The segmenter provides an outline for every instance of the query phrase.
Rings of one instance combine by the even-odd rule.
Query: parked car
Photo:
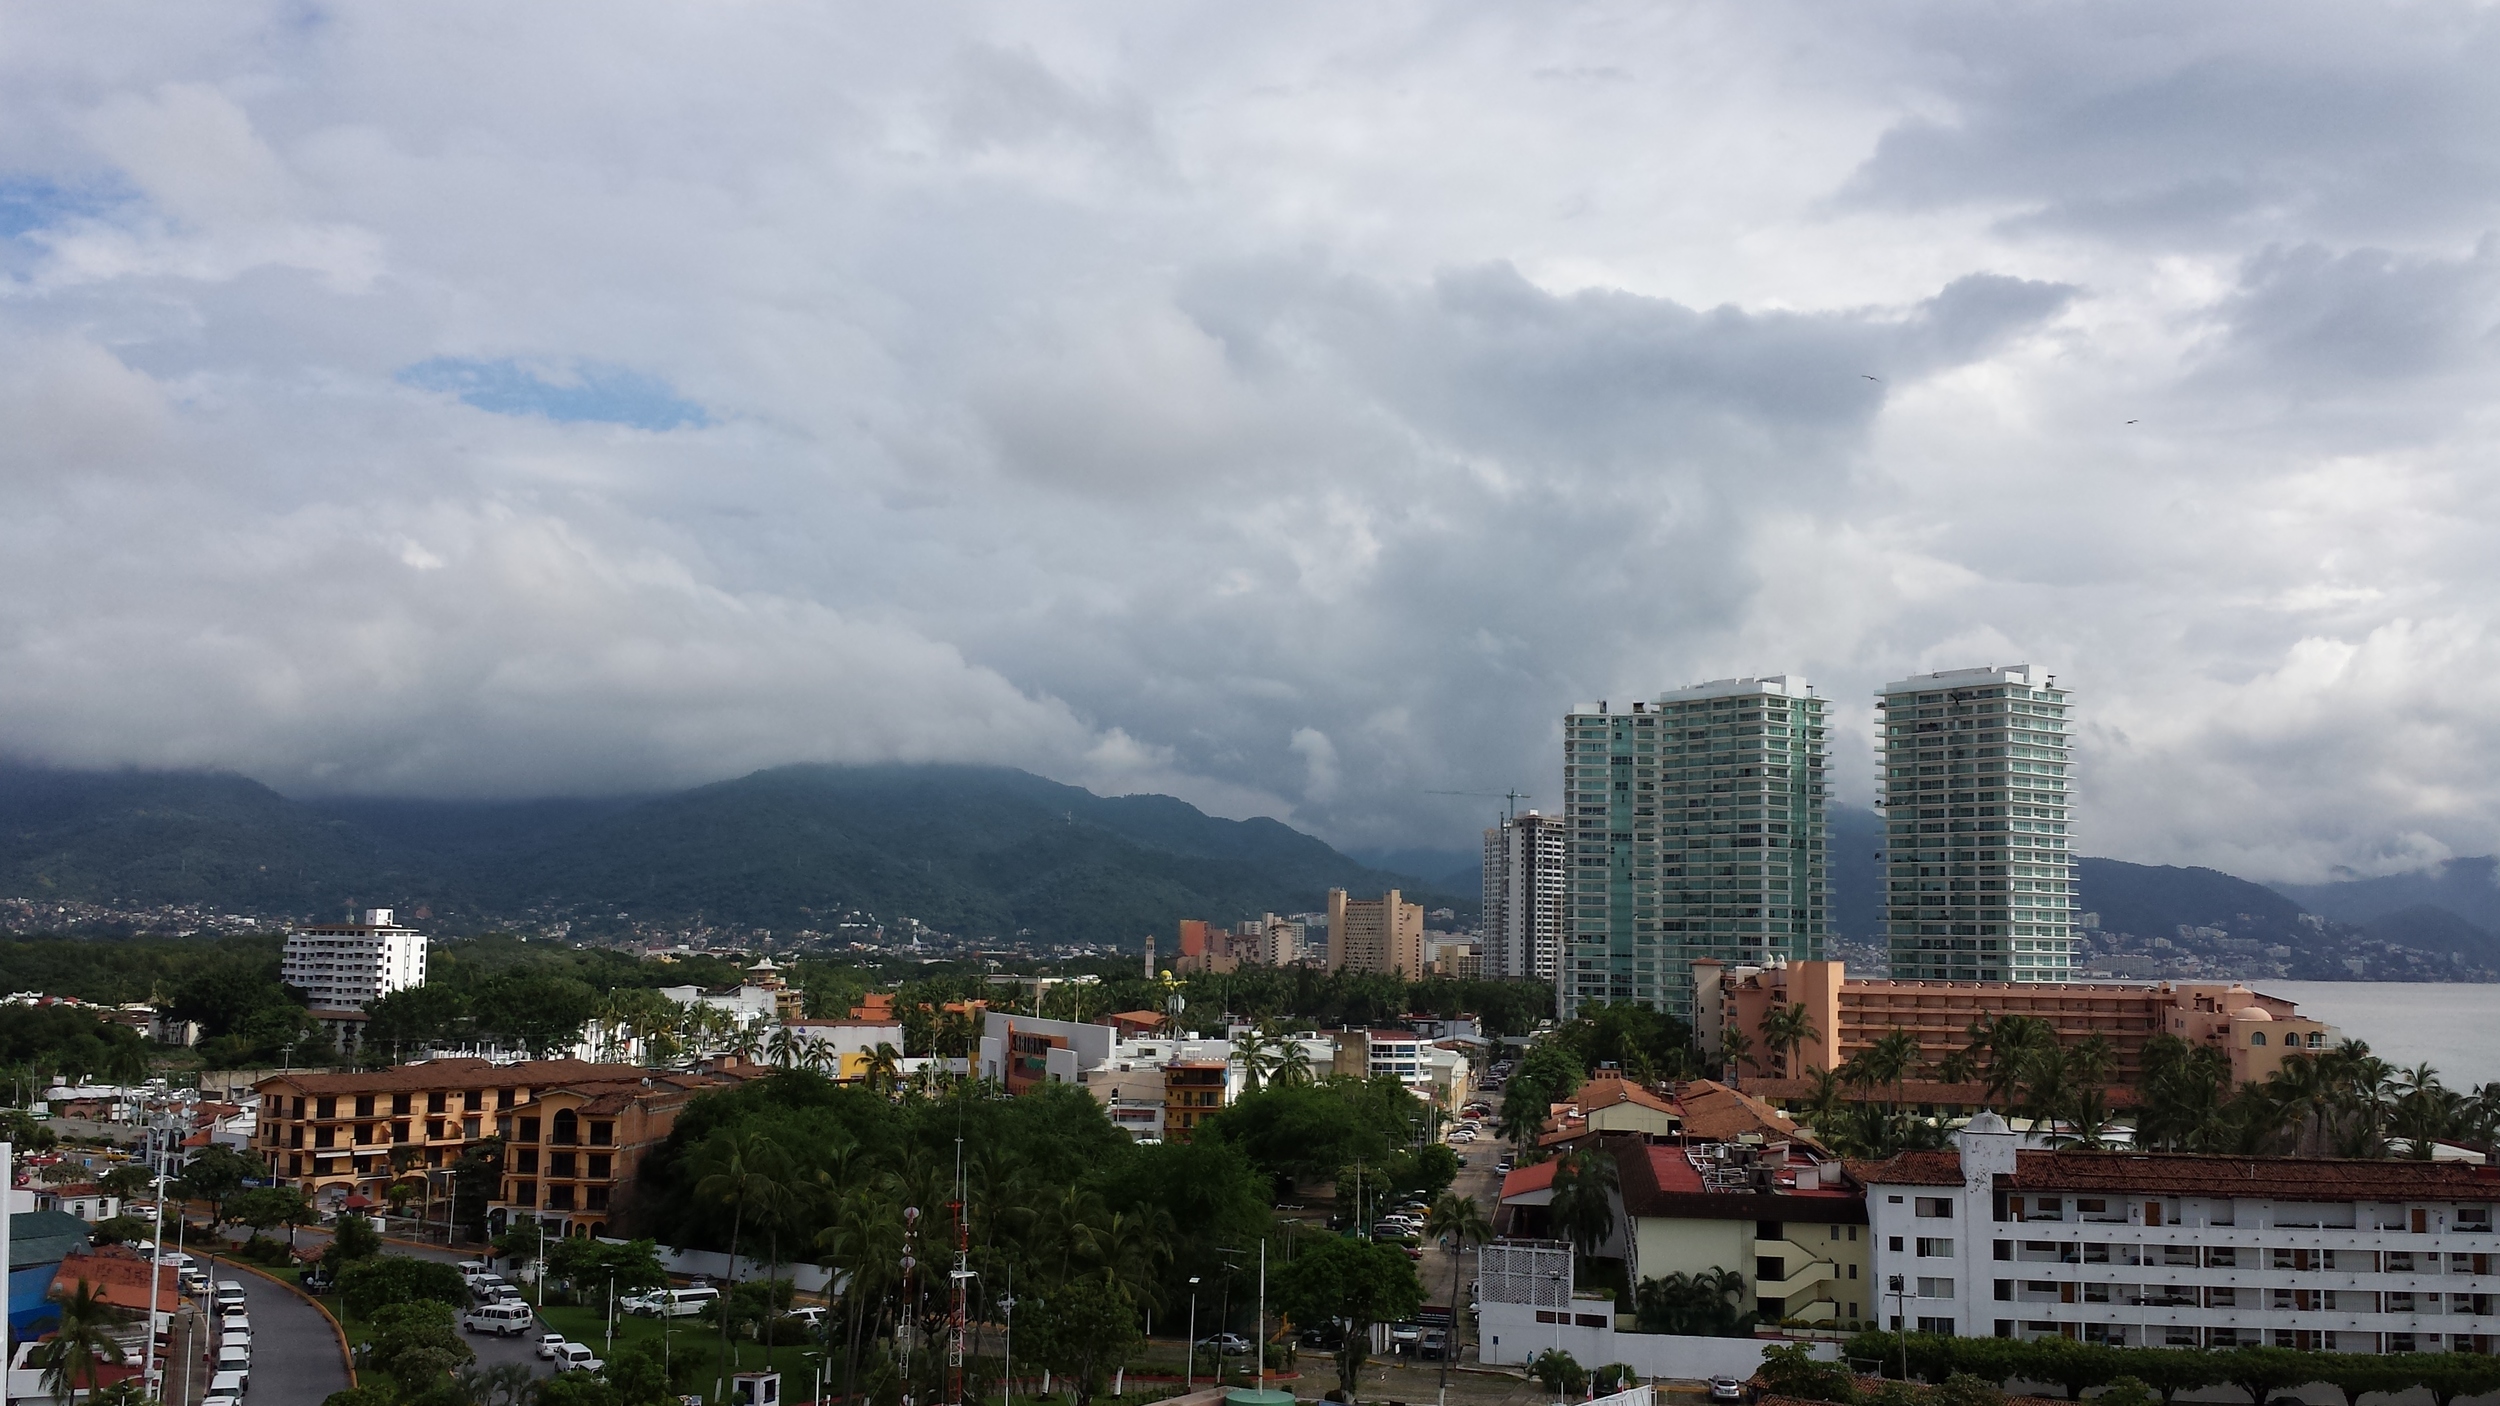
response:
[[[1248,1355],[1253,1349],[1248,1339],[1238,1334],[1226,1332],[1213,1335],[1200,1340],[1197,1346],[1200,1351],[1215,1351],[1227,1356]]]
[[[1443,1357],[1447,1349],[1448,1336],[1445,1330],[1431,1327],[1425,1331],[1419,1343],[1419,1355],[1425,1359],[1438,1361]]]
[[[219,1283],[214,1292],[217,1305],[221,1313],[246,1307],[248,1301],[242,1285],[230,1279]]]
[[[1746,1399],[1746,1389],[1743,1382],[1733,1376],[1722,1374],[1712,1376],[1709,1380],[1709,1397],[1712,1402],[1740,1403]]]
[[[580,1343],[568,1341],[562,1344],[554,1358],[558,1372],[584,1371],[595,1372],[602,1370],[605,1362],[595,1356],[590,1348]]]
[[[535,1350],[538,1357],[545,1360],[555,1360],[567,1342],[563,1334],[555,1332],[546,1332],[541,1335],[537,1341]]]
[[[213,1398],[220,1396],[238,1400],[247,1394],[247,1373],[220,1370],[212,1376],[208,1397]]]
[[[489,1333],[505,1337],[516,1337],[528,1331],[535,1321],[535,1316],[527,1304],[497,1302],[473,1307],[461,1316],[460,1325],[464,1331]]]
[[[241,1406],[240,1399],[235,1396],[211,1394],[202,1399],[199,1406]]]
[[[215,1371],[220,1374],[231,1372],[248,1376],[251,1360],[251,1350],[247,1340],[239,1343],[221,1344],[217,1352]]]
[[[620,1300],[620,1307],[629,1314],[652,1317],[685,1317],[698,1316],[712,1303],[720,1297],[718,1290],[708,1287],[692,1287],[683,1289],[656,1290]]]
[[[248,1336],[251,1330],[251,1324],[248,1314],[241,1311],[233,1311],[224,1315],[220,1324],[221,1333],[240,1333]]]

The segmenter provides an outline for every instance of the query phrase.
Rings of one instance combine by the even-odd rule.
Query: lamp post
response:
[[[1198,1286],[1201,1279],[1197,1276],[1190,1276],[1188,1281],[1191,1291],[1184,1394],[1194,1390],[1194,1373],[1196,1340],[1195,1333],[1195,1314]]]
[[[1893,1327],[1899,1349],[1900,1379],[1906,1382],[1908,1378],[1906,1360],[1906,1302],[1907,1296],[1905,1275],[1895,1274],[1888,1277],[1887,1289],[1895,1299],[1896,1309]]]
[[[1561,1357],[1563,1340],[1562,1328],[1569,1315],[1569,1296],[1560,1271],[1547,1271],[1547,1278],[1554,1283],[1556,1300],[1555,1321],[1556,1327],[1554,1352],[1557,1358]],[[1558,1360],[1554,1364],[1556,1375],[1557,1406],[1562,1402],[1562,1380]]]
[[[1002,1394],[1003,1406],[1013,1406],[1012,1345],[1012,1324],[1013,1310],[1017,1302],[1011,1293],[999,1299],[999,1305],[1005,1316],[1005,1329],[1004,1366],[1002,1376]]]

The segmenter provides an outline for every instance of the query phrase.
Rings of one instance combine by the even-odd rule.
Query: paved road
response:
[[[534,1343],[542,1328],[534,1327],[517,1338],[503,1338],[488,1334],[461,1334],[473,1349],[481,1367],[490,1368],[509,1362],[525,1362],[538,1377],[553,1376],[553,1365],[535,1357]],[[396,1243],[385,1246],[387,1252],[450,1263],[476,1258],[477,1250],[455,1251],[415,1247]],[[320,1396],[304,1401],[271,1397],[262,1390],[259,1372],[259,1346],[256,1342],[252,1397],[246,1406],[318,1406]],[[297,1231],[297,1244],[307,1247],[328,1241],[328,1231],[305,1229]],[[250,1233],[241,1228],[229,1228],[228,1237],[238,1243]],[[324,1344],[330,1342],[326,1325],[322,1328]],[[297,1300],[296,1305],[307,1313],[315,1312]],[[336,1353],[332,1347],[330,1357],[335,1367]],[[272,1288],[262,1280],[261,1287]],[[256,1328],[258,1312],[254,1307]]]
[[[220,1281],[231,1280],[242,1285],[253,1330],[248,1406],[316,1406],[329,1395],[350,1385],[332,1329],[322,1313],[284,1286],[249,1272],[218,1264],[215,1268]]]

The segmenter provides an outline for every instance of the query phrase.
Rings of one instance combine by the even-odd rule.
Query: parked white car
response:
[[[604,1362],[593,1354],[592,1350],[583,1344],[568,1341],[563,1343],[554,1360],[558,1371],[586,1371],[595,1372],[604,1368]]]
[[[542,1333],[536,1344],[536,1354],[540,1359],[555,1360],[567,1342],[563,1334],[554,1332]]]
[[[209,1395],[223,1395],[240,1398],[248,1394],[248,1376],[246,1372],[221,1370],[213,1375]]]
[[[474,1306],[461,1315],[460,1325],[464,1331],[489,1333],[506,1337],[516,1337],[528,1331],[535,1322],[535,1315],[526,1304],[494,1303]]]
[[[251,1330],[250,1318],[247,1313],[240,1311],[233,1311],[225,1314],[221,1320],[220,1327],[222,1333],[231,1334],[238,1333],[248,1336]]]

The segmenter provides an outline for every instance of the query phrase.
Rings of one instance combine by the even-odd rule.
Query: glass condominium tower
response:
[[[1942,672],[1887,684],[1879,691],[1880,802],[1886,818],[1887,927],[1890,975],[1897,980],[2065,981],[2072,978],[2077,875],[2068,840],[2071,694],[2054,686],[2054,677],[2023,665]]]
[[[1801,681],[1780,677],[1723,680],[1676,690],[1620,708],[1601,702],[1578,707],[1565,718],[1564,783],[1570,834],[1570,931],[1556,998],[1565,1016],[1594,1002],[1636,1002],[1691,1020],[1693,960],[1703,957],[1756,964],[1772,957],[1817,961],[1825,956],[1827,891],[1826,704]]]

